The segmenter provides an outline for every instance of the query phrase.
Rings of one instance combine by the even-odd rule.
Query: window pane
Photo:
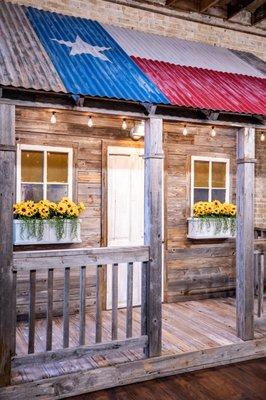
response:
[[[56,182],[67,183],[68,179],[68,154],[64,153],[58,153],[48,152],[47,155],[47,181],[50,182]]]
[[[52,184],[48,185],[47,186],[47,199],[51,201],[56,202],[60,201],[63,197],[67,197],[68,195],[68,185],[55,185],[57,184],[51,185]]]
[[[213,162],[212,165],[212,187],[219,188],[225,188],[226,186],[226,163],[222,162]]]
[[[21,201],[27,201],[32,200],[36,202],[38,202],[43,199],[43,185],[39,184],[22,184],[21,187]]]
[[[42,152],[32,151],[22,151],[21,154],[21,176],[22,182],[43,182],[43,154]]]
[[[213,189],[212,192],[212,201],[217,200],[219,200],[221,202],[225,202],[225,200],[226,190],[222,189]]]
[[[197,187],[208,187],[209,185],[209,162],[201,161],[195,161],[194,164],[194,186]]]
[[[208,189],[194,189],[194,203],[198,202],[199,201],[208,201]]]

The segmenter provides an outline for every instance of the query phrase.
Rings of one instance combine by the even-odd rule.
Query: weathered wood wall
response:
[[[211,126],[200,126],[188,127],[189,136],[182,136],[183,126],[172,123],[165,123],[164,127],[165,141],[165,171],[166,176],[165,193],[165,241],[166,251],[165,258],[167,267],[165,281],[165,300],[170,302],[188,299],[196,299],[215,296],[226,295],[235,288],[235,250],[234,241],[224,240],[212,241],[193,241],[186,238],[187,232],[187,219],[190,215],[190,185],[191,156],[199,156],[222,157],[230,159],[230,200],[235,202],[236,148],[236,130],[231,128],[215,127],[217,134],[215,138],[209,137]]]
[[[183,125],[166,122],[164,126],[165,176],[164,190],[165,204],[165,294],[164,298],[167,302],[224,295],[234,292],[235,286],[235,248],[234,241],[193,241],[186,239],[187,230],[186,219],[190,214],[190,161],[192,155],[230,157],[231,200],[235,202],[236,148],[236,128],[216,127],[217,135],[214,139],[209,136],[211,126],[189,126],[189,136],[182,136]],[[18,143],[23,143],[74,147],[74,200],[85,202],[86,210],[82,217],[82,247],[95,247],[105,244],[105,225],[102,220],[106,213],[102,210],[106,198],[102,190],[102,155],[108,143],[116,145],[139,146],[142,142],[134,142],[129,137],[129,132],[121,129],[122,119],[94,116],[94,126],[91,130],[87,125],[88,116],[75,112],[63,111],[57,112],[57,122],[54,126],[50,122],[51,111],[32,109],[18,108],[16,115],[16,137]],[[27,312],[28,296],[28,275],[18,279],[18,305],[19,315]],[[44,312],[44,303],[46,284],[46,277],[37,274],[37,312]],[[96,277],[93,268],[87,277],[87,307],[93,307],[95,303],[95,287]],[[63,276],[55,276],[55,314],[60,313],[62,309],[63,287]],[[71,311],[76,311],[78,304],[78,276],[71,277]],[[128,127],[132,126],[133,121],[128,120]],[[22,246],[16,249],[23,250]]]
[[[121,128],[122,119],[106,117],[93,117],[95,127],[89,128],[87,124],[88,116],[80,113],[68,112],[57,112],[57,123],[54,125],[50,123],[51,111],[23,108],[18,108],[16,114],[16,135],[17,143],[72,147],[74,152],[73,196],[75,201],[81,201],[85,203],[86,209],[82,216],[82,245],[40,246],[39,249],[54,248],[83,247],[98,247],[105,241],[101,234],[102,210],[102,192],[101,187],[102,173],[102,148],[105,141],[118,145],[122,141],[127,146],[132,146],[133,142]],[[29,273],[18,273],[18,297],[17,306],[19,315],[25,315],[28,309],[29,287]],[[36,314],[40,316],[44,314],[45,308],[47,277],[41,273],[37,273]],[[63,272],[56,272],[54,278],[54,314],[59,316],[62,312],[63,294]],[[86,302],[87,308],[95,306],[95,299],[96,271],[93,267],[87,270],[86,282]],[[78,309],[79,279],[78,272],[71,271],[70,288],[70,313]],[[38,249],[36,246],[16,246],[15,250]],[[133,121],[128,121],[128,127],[132,126]]]

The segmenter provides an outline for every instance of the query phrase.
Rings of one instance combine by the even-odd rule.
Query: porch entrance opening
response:
[[[109,146],[108,151],[107,169],[108,171],[108,184],[107,188],[108,192],[108,246],[138,246],[144,244],[144,162],[143,158],[144,148],[113,146]],[[118,272],[118,307],[126,307],[127,303],[127,266],[119,263]],[[141,263],[134,263],[133,276],[133,306],[141,305]],[[112,308],[112,265],[107,265],[107,309]]]

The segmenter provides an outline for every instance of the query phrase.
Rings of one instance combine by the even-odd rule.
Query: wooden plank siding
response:
[[[166,122],[164,128],[165,173],[167,185],[165,185],[165,266],[166,275],[165,279],[166,285],[164,297],[166,302],[193,300],[224,295],[232,294],[235,288],[235,245],[233,240],[212,240],[208,241],[190,240],[186,238],[187,232],[187,219],[190,215],[191,177],[191,156],[201,156],[225,158],[230,158],[230,200],[235,202],[236,180],[236,132],[235,128],[215,127],[217,134],[215,138],[209,137],[211,126],[188,126],[188,136],[182,136],[184,125]]]
[[[164,207],[165,275],[164,283],[165,287],[164,300],[168,302],[232,294],[235,289],[235,248],[234,241],[193,241],[186,239],[187,230],[186,220],[190,213],[190,161],[192,155],[230,158],[231,201],[235,201],[236,173],[236,128],[216,127],[217,136],[212,139],[209,134],[211,126],[188,126],[189,133],[186,137],[182,135],[183,125],[180,123],[164,122]],[[59,249],[81,247],[95,247],[106,244],[106,194],[102,186],[104,182],[106,187],[106,165],[103,161],[107,145],[141,146],[143,141],[134,142],[129,137],[129,130],[133,125],[133,120],[127,119],[128,131],[121,130],[122,117],[102,116],[93,115],[94,126],[90,129],[87,124],[88,115],[68,110],[57,110],[57,124],[51,125],[50,120],[52,110],[16,107],[16,135],[17,143],[72,147],[74,155],[73,192],[74,200],[85,202],[86,210],[82,216],[82,243],[74,245],[41,246],[40,249],[53,248]],[[28,273],[18,272],[18,298],[17,303],[18,315],[22,317],[28,312],[29,282]],[[37,271],[36,280],[36,317],[46,314],[46,302],[47,274]],[[86,270],[86,310],[94,310],[96,299],[96,267]],[[62,315],[64,279],[61,271],[54,271],[54,315]],[[70,314],[79,309],[79,270],[72,270],[70,280]],[[15,251],[36,248],[16,246]],[[104,286],[101,279],[100,288],[101,294]],[[101,277],[104,279],[104,266]]]

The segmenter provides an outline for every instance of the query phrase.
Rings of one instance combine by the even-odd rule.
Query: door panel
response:
[[[108,160],[107,164],[108,172],[108,246],[126,246],[143,245],[144,237],[144,172],[143,149],[139,148],[113,147],[108,147]],[[125,264],[120,264],[118,274],[118,301],[119,307],[126,307],[126,302],[127,274],[127,269]],[[141,263],[134,263],[133,276],[133,305],[139,305],[141,302]],[[112,284],[112,273],[110,264],[107,268],[107,309],[111,308]]]

